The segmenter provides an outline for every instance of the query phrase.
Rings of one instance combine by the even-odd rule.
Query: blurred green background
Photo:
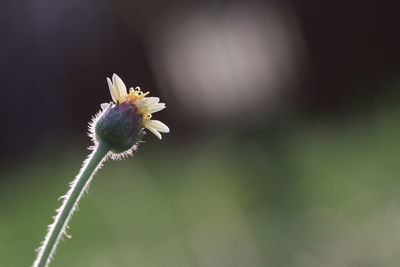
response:
[[[398,194],[400,189],[398,157],[400,146],[399,127],[400,111],[397,105],[389,105],[369,116],[354,118],[351,124],[342,125],[321,123],[317,124],[299,120],[265,129],[244,129],[221,132],[206,138],[198,138],[188,145],[169,143],[167,139],[161,143],[143,144],[134,157],[118,162],[108,161],[96,177],[72,221],[69,232],[73,238],[61,243],[53,265],[58,266],[397,266],[399,261],[400,235],[400,205]],[[22,164],[16,163],[3,169],[1,175],[8,178],[1,182],[2,217],[0,223],[0,266],[29,266],[34,256],[33,250],[42,238],[45,228],[58,205],[55,199],[65,192],[67,184],[76,173],[86,151],[77,145],[54,153],[54,147],[48,147]]]
[[[0,148],[0,266],[30,266],[52,216],[61,203],[57,199],[64,194],[88,153],[87,124],[103,102],[111,101],[105,78],[117,73],[129,87],[140,86],[167,104],[167,109],[153,116],[168,125],[172,130],[159,141],[150,132],[134,157],[117,162],[109,160],[95,177],[71,222],[69,232],[72,238],[61,242],[51,266],[117,267],[121,266],[160,267],[262,267],[339,267],[400,266],[400,182],[399,178],[400,124],[400,67],[399,2],[379,1],[261,1],[164,1],[92,0],[84,1],[8,0],[2,2],[0,13],[3,26],[0,45]]]

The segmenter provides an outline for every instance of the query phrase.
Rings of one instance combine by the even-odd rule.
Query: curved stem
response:
[[[106,158],[109,151],[109,146],[104,143],[99,143],[89,157],[85,161],[79,173],[70,185],[70,188],[66,195],[62,197],[63,201],[62,205],[58,210],[53,223],[49,225],[47,234],[41,246],[38,250],[38,254],[32,267],[45,267],[49,264],[59,242],[63,235],[66,235],[66,229],[69,221],[73,213],[76,209],[79,201],[88,187],[97,169],[101,167],[102,163]]]

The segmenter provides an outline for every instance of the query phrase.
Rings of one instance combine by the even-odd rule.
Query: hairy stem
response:
[[[85,161],[79,173],[70,185],[70,188],[66,195],[62,197],[63,202],[60,208],[58,209],[53,223],[49,225],[47,234],[38,251],[33,267],[44,267],[48,266],[60,240],[66,234],[66,230],[68,223],[77,207],[79,201],[88,187],[97,169],[101,167],[102,163],[106,158],[109,151],[109,146],[104,143],[99,143],[95,148],[91,154]]]

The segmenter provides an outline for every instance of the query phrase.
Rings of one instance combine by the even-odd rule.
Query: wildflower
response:
[[[47,234],[38,250],[37,256],[32,267],[47,267],[51,260],[59,243],[63,236],[68,236],[66,232],[73,213],[77,210],[78,204],[85,191],[87,191],[95,173],[108,158],[117,159],[131,154],[135,150],[143,135],[145,134],[144,129],[148,129],[160,139],[162,138],[160,132],[165,133],[169,132],[169,128],[164,124],[157,120],[151,120],[151,114],[162,110],[166,107],[164,103],[159,103],[159,98],[155,97],[147,97],[149,92],[143,93],[139,87],[131,88],[128,94],[125,85],[121,79],[114,73],[111,80],[107,78],[111,96],[115,103],[105,103],[101,104],[101,111],[97,113],[89,125],[90,136],[94,142],[93,151],[85,161],[79,173],[71,183],[68,192],[61,198],[63,201],[60,208],[56,210],[57,213],[52,224],[49,225]]]
[[[159,103],[160,99],[157,97],[146,97],[150,92],[143,93],[139,87],[131,88],[128,94],[124,83],[121,78],[117,75],[113,73],[112,80],[108,77],[107,80],[111,96],[113,100],[117,105],[119,104],[130,103],[134,105],[135,107],[136,114],[141,114],[142,118],[141,122],[141,126],[142,126],[150,131],[160,139],[162,138],[160,132],[165,133],[169,133],[169,128],[163,123],[157,120],[151,120],[152,114],[153,113],[160,111],[166,108],[165,103]]]
[[[143,93],[139,87],[131,88],[128,94],[125,83],[114,73],[111,79],[107,78],[107,80],[111,96],[115,103],[105,103],[101,105],[103,110],[93,121],[91,129],[93,139],[96,143],[103,141],[107,143],[111,146],[111,150],[114,154],[114,158],[118,158],[118,154],[123,156],[132,152],[136,147],[144,133],[143,129],[147,129],[160,139],[162,138],[161,133],[168,133],[169,129],[165,124],[157,120],[151,120],[152,114],[165,109],[165,103],[160,103],[159,97],[148,97],[149,92]]]

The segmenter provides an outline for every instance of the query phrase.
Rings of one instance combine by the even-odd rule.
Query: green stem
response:
[[[63,202],[61,206],[58,210],[53,223],[48,228],[48,232],[41,246],[38,250],[38,255],[32,267],[47,267],[52,257],[61,238],[66,232],[67,225],[73,213],[76,209],[79,201],[87,189],[96,170],[101,167],[101,163],[105,160],[110,149],[108,145],[104,143],[99,143],[85,162],[79,173],[70,186],[70,188],[66,195],[61,198],[63,198]]]

